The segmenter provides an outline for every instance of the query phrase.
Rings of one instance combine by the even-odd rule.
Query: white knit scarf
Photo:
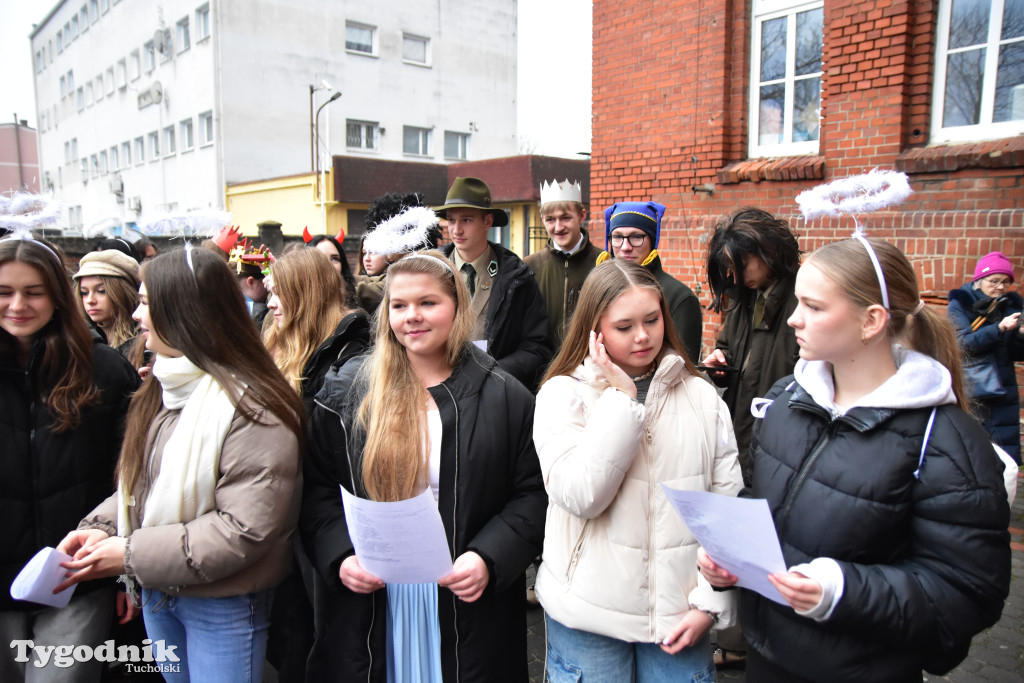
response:
[[[174,358],[158,355],[152,370],[154,377],[160,382],[163,392],[163,404],[168,409],[181,411],[173,431],[165,444],[160,462],[160,470],[149,494],[142,518],[142,527],[188,522],[215,508],[215,491],[219,470],[219,459],[225,438],[230,428],[236,409],[229,395],[213,377],[199,368],[184,356]],[[130,533],[127,505],[132,496],[125,496],[123,481],[118,489],[119,507],[118,534]]]

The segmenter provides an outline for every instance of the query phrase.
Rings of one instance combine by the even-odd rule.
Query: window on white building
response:
[[[199,122],[199,129],[200,145],[205,146],[213,143],[214,139],[213,120],[212,111],[200,113],[198,118]]]
[[[190,39],[190,33],[189,18],[185,17],[177,22],[176,27],[176,32],[177,52],[181,53],[188,50],[191,44]]]
[[[63,36],[64,34],[62,29],[58,29],[56,36],[56,41],[57,49],[58,53],[62,53],[63,49]]]
[[[76,91],[76,103],[78,111],[82,111],[85,107],[85,96],[84,92],[83,87],[79,87]]]
[[[141,74],[140,51],[136,49],[129,54],[129,79],[133,81],[139,78]]]
[[[74,39],[78,37],[77,14],[72,20],[66,23],[64,29],[65,41],[65,45],[68,45]],[[72,26],[74,29],[72,32]]]
[[[107,95],[113,95],[115,91],[115,75],[114,67],[112,66],[106,70],[105,81]]]
[[[153,131],[148,134],[148,145],[150,162],[157,161],[160,156],[160,137],[158,131]]]
[[[375,122],[354,120],[346,120],[346,144],[348,148],[358,149],[375,150],[379,148],[379,138],[380,130],[379,123]]]
[[[80,10],[79,14],[81,31],[83,34],[89,27],[89,20],[87,7],[83,5]]]
[[[108,171],[108,166],[107,168],[108,159],[106,151],[103,151],[98,154],[99,160],[99,175],[105,175]]]
[[[74,158],[78,158],[78,145],[77,138],[72,138],[71,143],[71,151],[72,161]]]
[[[431,130],[426,128],[403,126],[403,153],[411,155],[426,156],[430,156],[430,144]]]
[[[89,17],[91,22],[94,23],[99,20],[99,0],[90,0],[89,7]]]
[[[81,179],[83,183],[87,182],[89,178],[89,163],[87,157],[82,157],[80,161]]]
[[[90,161],[91,177],[94,178],[98,177],[99,173],[99,164],[98,157],[95,153],[90,156]]]
[[[93,83],[90,80],[85,87],[85,106],[92,106],[94,99]]]
[[[142,136],[134,138],[134,147],[135,165],[143,165],[145,158],[145,144]]]
[[[939,7],[932,130],[932,141],[962,141],[1018,135],[1024,132],[1024,0],[941,0]]]
[[[117,69],[116,84],[116,88],[125,88],[127,85],[127,63],[125,59],[122,59],[118,61],[116,68]]]
[[[444,136],[444,157],[450,159],[458,159],[465,160],[469,158],[469,152],[470,134],[449,131],[445,131]]]
[[[61,75],[59,79],[59,85],[60,95],[61,99],[65,98],[68,92],[67,87],[67,83],[65,75]]]
[[[103,14],[109,11],[110,7],[110,0],[100,0],[100,8]]]
[[[70,141],[65,141],[64,146],[64,155],[65,159],[64,160],[65,164],[70,164],[72,159]]]
[[[173,156],[176,152],[175,125],[171,125],[163,128],[164,154],[166,156]]]
[[[424,37],[408,34],[403,34],[403,60],[406,62],[419,65],[429,65],[430,61],[429,43],[429,39]]]
[[[111,172],[119,170],[118,160],[119,162],[118,153],[118,147],[115,145],[109,148],[110,170]]]
[[[179,127],[179,134],[181,149],[184,152],[192,149],[194,145],[193,122],[192,118],[188,118],[188,119],[181,121]]]
[[[795,0],[754,0],[749,105],[749,155],[753,157],[811,154],[818,152],[822,63],[823,3]]]
[[[347,51],[361,54],[372,55],[376,55],[376,31],[375,27],[369,25],[352,22],[346,22],[346,39],[345,46]]]
[[[209,37],[210,33],[210,14],[209,5],[205,4],[196,9],[195,16],[195,20],[196,41],[199,42]]]
[[[151,40],[144,43],[143,47],[144,63],[144,69],[147,74],[154,70],[156,65],[155,58],[155,47],[154,42]]]
[[[123,168],[127,168],[131,166],[132,161],[131,150],[131,143],[126,141],[121,144],[121,155],[123,166]]]

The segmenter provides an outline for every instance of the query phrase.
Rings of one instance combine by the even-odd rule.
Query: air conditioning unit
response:
[[[137,213],[141,212],[141,197],[135,196],[128,199],[128,208],[132,211]]]
[[[112,193],[117,194],[123,194],[124,190],[123,182],[122,178],[118,175],[113,175],[109,180],[109,188]]]

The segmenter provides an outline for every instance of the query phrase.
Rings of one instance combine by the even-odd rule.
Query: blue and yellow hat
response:
[[[659,243],[661,220],[666,208],[663,204],[652,202],[619,202],[609,207],[604,211],[606,240],[605,249],[611,252],[610,235],[614,229],[622,227],[630,227],[642,230],[650,236],[652,243],[652,249],[657,249]]]

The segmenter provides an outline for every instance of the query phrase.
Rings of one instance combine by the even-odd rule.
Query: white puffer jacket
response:
[[[542,563],[537,576],[536,593],[546,612],[562,625],[630,642],[661,642],[687,609],[696,608],[720,614],[720,628],[733,622],[735,591],[715,592],[696,569],[697,541],[673,509],[659,485],[735,496],[743,486],[730,414],[710,383],[688,372],[681,357],[672,352],[663,352],[644,406],[609,385],[600,368],[588,358],[571,376],[559,376],[546,382],[537,396],[534,437],[549,498]]]

